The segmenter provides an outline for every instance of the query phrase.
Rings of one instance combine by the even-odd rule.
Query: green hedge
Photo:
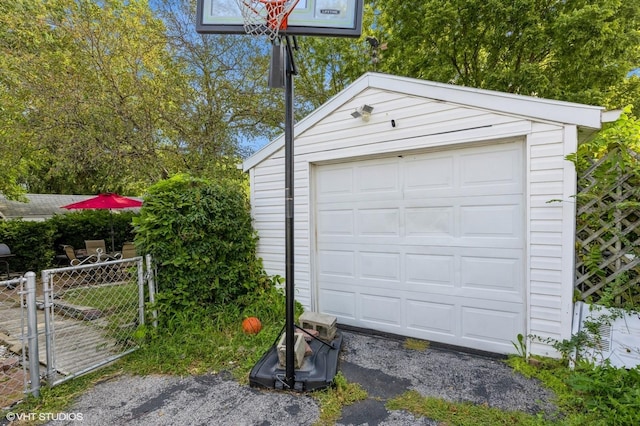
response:
[[[220,304],[237,303],[240,297],[251,292],[261,291],[271,286],[271,280],[266,276],[256,255],[257,236],[252,227],[249,202],[242,184],[236,181],[224,180],[214,182],[183,175],[179,175],[158,183],[149,189],[139,216],[134,219],[136,234],[135,243],[140,251],[151,254],[157,265],[158,309],[166,314],[162,317],[169,322],[174,315],[183,315],[187,312],[210,312],[218,308]]]
[[[9,258],[10,269],[13,271],[34,271],[36,272],[49,267],[53,264],[54,256],[53,242],[55,230],[50,222],[35,222],[19,220],[12,220],[10,221],[0,221],[0,242],[8,245],[15,257]],[[4,275],[0,275],[0,279],[4,279]],[[0,274],[5,271],[0,270]]]

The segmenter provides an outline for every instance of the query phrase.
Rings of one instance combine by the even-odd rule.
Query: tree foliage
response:
[[[86,0],[49,0],[38,6],[29,0],[2,3],[12,18],[3,20],[0,41],[7,63],[2,82],[9,105],[21,112],[19,121],[4,118],[2,128],[14,128],[15,141],[30,148],[27,158],[29,171],[19,182],[32,191],[65,193],[71,191],[89,193],[111,190],[122,192],[140,192],[139,182],[158,180],[170,172],[164,160],[177,152],[181,148],[163,134],[168,119],[180,113],[182,94],[188,89],[180,79],[180,67],[175,63],[166,47],[163,23],[152,14],[145,1],[108,0],[98,3]],[[32,9],[36,9],[39,19],[33,19]]]
[[[394,0],[374,2],[380,13],[379,37],[389,43],[386,57],[382,64],[384,70],[399,74],[462,85],[585,103],[602,103],[611,87],[621,83],[632,69],[638,66],[640,34],[638,20],[640,16],[640,3],[617,0],[568,0],[558,1],[520,0],[443,0],[412,3]]]
[[[271,139],[284,128],[283,92],[267,88],[270,47],[262,38],[227,35],[200,35],[195,32],[195,3],[190,0],[154,0],[151,8],[148,0],[14,0],[0,3],[0,192],[13,199],[25,192],[95,193],[107,190],[138,195],[150,184],[179,172],[208,177],[240,176],[235,164],[252,150],[251,141]],[[638,103],[640,96],[640,76],[631,73],[640,61],[640,3],[618,0],[432,0],[410,3],[394,0],[366,0],[363,36],[358,39],[300,37],[296,60],[300,74],[296,78],[296,117],[303,117],[368,70],[515,93],[615,107]]]
[[[304,93],[314,106],[319,105],[366,71],[375,71],[460,85],[583,103],[602,105],[614,110],[639,101],[640,95],[640,79],[631,73],[640,63],[640,3],[617,0],[548,0],[429,0],[415,3],[398,0],[370,0],[365,2],[364,35],[358,40],[304,38],[301,46],[308,51],[300,62],[303,73],[298,85],[298,93]]]
[[[147,0],[50,0],[40,3],[27,0],[18,0],[0,4],[0,98],[2,109],[0,120],[1,157],[0,162],[0,191],[13,199],[23,192],[92,193],[112,191],[139,195],[149,184],[183,171],[202,176],[240,176],[237,166],[242,144],[260,134],[272,134],[282,121],[283,114],[273,114],[273,102],[279,98],[265,90],[267,56],[247,38],[221,37],[214,38],[197,35],[194,30],[193,1],[166,2],[164,8],[151,9]]]

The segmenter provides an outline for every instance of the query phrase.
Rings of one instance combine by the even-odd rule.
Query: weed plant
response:
[[[581,361],[572,370],[565,361],[543,358],[535,358],[534,366],[521,357],[512,357],[507,361],[514,369],[527,377],[532,377],[541,381],[556,394],[561,416],[554,424],[569,425],[617,426],[636,425],[640,424],[640,367],[631,369],[615,368],[607,364],[597,365]]]

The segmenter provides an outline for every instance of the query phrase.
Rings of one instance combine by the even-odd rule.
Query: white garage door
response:
[[[315,170],[315,191],[316,251],[315,272],[319,311],[338,317],[339,323],[499,353],[513,352],[512,341],[525,330],[524,273],[523,150],[520,142],[318,166]]]

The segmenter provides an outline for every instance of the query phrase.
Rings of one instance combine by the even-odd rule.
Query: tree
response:
[[[297,93],[306,94],[316,107],[367,70],[375,71],[479,88],[620,108],[637,101],[640,96],[639,76],[630,74],[640,62],[640,3],[615,0],[551,0],[542,2],[538,0],[430,0],[410,3],[397,0],[370,0],[365,3],[363,36],[358,40],[304,38],[301,44],[309,53],[302,62],[309,70],[304,69]]]
[[[166,25],[168,41],[177,60],[185,66],[184,72],[195,95],[189,102],[189,120],[176,125],[179,138],[184,141],[186,148],[183,160],[190,173],[200,174],[211,157],[224,157],[235,163],[230,166],[235,169],[238,157],[249,154],[252,148],[244,143],[259,137],[272,137],[283,128],[284,117],[282,91],[268,89],[267,80],[269,64],[270,46],[265,40],[243,35],[203,35],[195,33],[195,2],[188,0],[158,0],[157,10]]]
[[[167,49],[163,23],[154,17],[145,0],[105,0],[99,4],[89,0],[50,0],[38,6],[38,18],[34,19],[29,1],[10,2],[2,4],[12,18],[4,20],[0,44],[7,55],[5,73],[2,80],[8,103],[21,112],[18,121],[6,116],[2,128],[12,129],[14,141],[29,148],[24,157],[29,164],[29,174],[22,174],[22,184],[32,191],[47,192],[78,192],[93,193],[104,191],[138,192],[149,182],[168,176],[171,172],[172,158],[180,153],[180,147],[171,137],[170,121],[178,121],[189,89],[181,77],[181,69]]]
[[[202,36],[195,34],[192,1],[167,2],[157,10],[150,10],[147,0],[47,0],[41,6],[25,0],[0,4],[0,48],[4,54],[1,59],[0,90],[3,112],[0,122],[0,137],[7,155],[2,155],[1,192],[14,198],[26,189],[32,192],[89,193],[108,191],[139,193],[150,184],[184,170],[196,176],[241,175],[237,168],[242,144],[258,135],[273,135],[283,121],[281,92],[266,89],[268,58],[265,47],[248,37]]]
[[[612,87],[622,83],[630,71],[638,65],[640,33],[639,29],[640,3],[615,0],[510,0],[430,0],[418,3],[412,3],[393,0],[373,2],[380,15],[380,37],[388,43],[387,55],[381,66],[381,70],[398,74],[469,86],[585,103],[601,104]]]

